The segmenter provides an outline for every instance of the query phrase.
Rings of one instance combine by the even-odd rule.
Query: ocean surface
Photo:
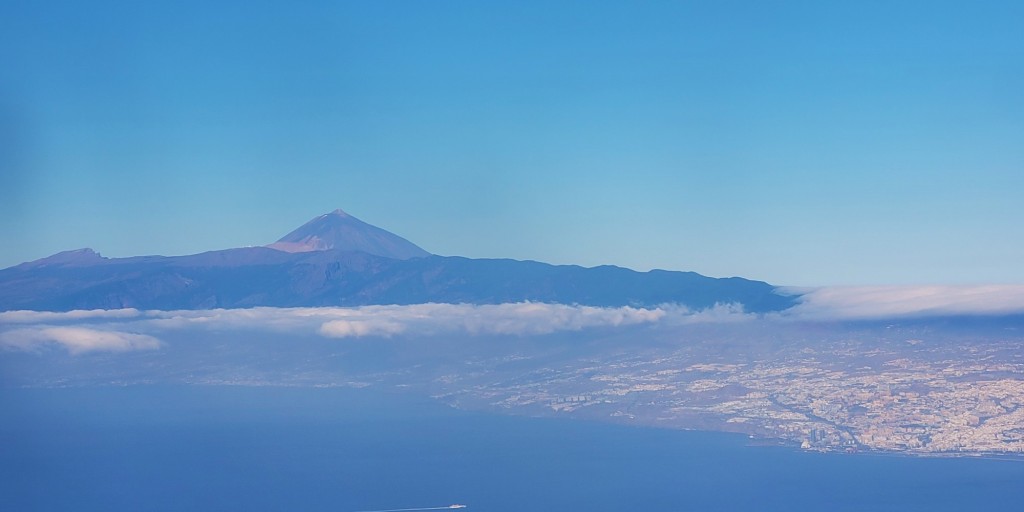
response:
[[[750,446],[746,436],[638,428],[554,419],[511,417],[457,411],[429,400],[369,390],[183,386],[107,388],[0,390],[0,511],[355,511],[444,506],[455,503],[468,504],[467,511],[917,511],[1020,510],[1024,499],[1024,460],[954,458],[930,459],[863,454],[853,455],[806,453],[783,447]]]

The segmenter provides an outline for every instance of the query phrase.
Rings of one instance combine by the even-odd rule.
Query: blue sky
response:
[[[67,249],[90,246],[105,255],[178,254],[271,242],[310,218],[338,207],[440,254],[691,270],[714,276],[740,275],[786,285],[1024,283],[1024,2],[579,2],[311,2],[6,2],[0,4],[0,261],[0,268]]]

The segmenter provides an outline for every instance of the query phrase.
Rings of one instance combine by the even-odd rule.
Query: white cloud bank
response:
[[[65,312],[34,311],[20,310],[0,312],[0,325],[7,323],[18,323],[25,324],[49,322],[53,321],[64,322],[72,320],[113,319],[133,318],[139,316],[141,311],[131,308],[110,310],[76,310]]]
[[[687,311],[682,308],[607,308],[536,303],[516,303],[495,305],[445,304],[425,304],[401,306],[369,306],[349,308],[270,308],[164,311],[113,310],[109,311],[74,311],[62,313],[19,311],[0,313],[0,347],[19,350],[35,350],[47,344],[59,344],[74,354],[96,351],[156,350],[162,344],[156,336],[171,331],[200,331],[211,333],[230,331],[266,331],[298,335],[316,335],[332,338],[386,337],[402,335],[537,335],[594,328],[622,326],[656,322],[669,315]],[[4,324],[16,326],[4,332]]]
[[[448,304],[425,304],[398,306],[368,306],[349,308],[263,308],[197,311],[148,311],[134,324],[167,329],[191,328],[201,326],[223,329],[267,329],[285,332],[313,332],[329,337],[389,336],[408,333],[432,335],[448,333],[526,335],[546,334],[561,331],[575,331],[595,327],[610,327],[655,322],[666,316],[667,311],[661,308],[647,309],[627,307],[607,308],[526,302],[494,305]]]
[[[784,316],[799,319],[858,319],[916,317],[954,315],[1000,315],[1024,313],[1024,285],[992,285],[988,286],[883,286],[861,287],[830,287],[796,291],[804,292],[801,303],[785,312]]]
[[[408,331],[430,334],[461,332],[472,335],[487,334],[520,335],[532,335],[547,334],[559,331],[575,331],[596,327],[610,327],[655,322],[666,315],[666,311],[660,308],[648,309],[626,307],[612,308],[535,303],[516,303],[499,305],[435,304],[358,308],[352,318],[326,322],[320,329],[321,334],[333,337],[359,336],[368,334],[385,335],[400,334]]]
[[[31,351],[51,343],[61,345],[71,353],[76,354],[98,351],[106,351],[121,352],[135,350],[150,350],[158,348],[161,343],[157,338],[144,334],[102,330],[72,326],[60,326],[56,327],[36,327],[20,328],[0,333],[0,346],[20,350]]]
[[[609,308],[523,302],[497,305],[441,304],[306,308],[260,308],[221,310],[156,311],[120,310],[73,311],[64,313],[17,311],[0,313],[0,347],[30,351],[46,344],[58,344],[74,354],[96,351],[152,350],[162,346],[158,336],[169,331],[192,330],[215,333],[221,331],[264,331],[335,338],[385,337],[404,335],[540,335],[558,332],[645,324],[676,325],[746,321],[759,319],[800,321],[897,318],[948,315],[979,315],[1024,314],[1024,285],[1000,285],[996,286],[927,286],[835,287],[793,290],[803,294],[798,305],[781,313],[762,315],[745,313],[740,305],[720,305],[697,312],[677,305],[648,308],[619,307]]]

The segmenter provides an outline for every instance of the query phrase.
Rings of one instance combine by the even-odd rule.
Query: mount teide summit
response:
[[[405,239],[394,234],[364,222],[348,214],[340,208],[330,213],[318,216],[267,247],[291,253],[330,250],[357,251],[373,255],[396,259],[406,259],[430,256],[428,252]]]
[[[751,312],[779,311],[795,304],[795,298],[777,294],[774,285],[740,278],[713,279],[691,272],[662,271],[638,272],[614,266],[585,267],[503,259],[474,259],[432,255],[403,238],[337,210],[315,218],[268,246],[221,250],[186,256],[146,256],[108,259],[89,249],[70,251],[0,270],[0,310],[52,310],[133,308],[171,310],[269,306],[282,307],[347,306],[382,304],[451,303],[491,304],[528,301],[599,306],[655,306],[672,302],[698,310],[720,303],[740,303]]]

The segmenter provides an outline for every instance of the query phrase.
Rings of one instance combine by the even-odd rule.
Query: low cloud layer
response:
[[[804,292],[800,304],[782,314],[787,317],[810,320],[891,318],[957,315],[1003,315],[1024,313],[1024,285],[993,285],[989,286],[884,286],[862,287],[830,287],[798,291]]]
[[[110,310],[77,310],[66,312],[33,311],[21,310],[0,312],[0,326],[6,323],[15,324],[43,323],[52,321],[65,322],[74,320],[113,319],[135,318],[142,314],[139,310],[130,308]]]
[[[520,303],[493,305],[427,304],[400,306],[368,306],[349,308],[267,308],[185,311],[139,311],[135,309],[80,311],[62,313],[18,311],[0,313],[0,347],[18,350],[34,350],[47,345],[60,345],[73,354],[101,351],[153,350],[160,347],[168,334],[180,331],[214,334],[227,331],[250,332],[264,331],[342,339],[372,337],[454,335],[501,335],[526,336],[646,324],[683,327],[688,324],[756,321],[800,321],[919,318],[928,316],[1024,314],[1024,286],[1007,285],[968,287],[939,286],[917,287],[838,287],[792,290],[802,294],[799,304],[787,311],[765,315],[745,313],[741,305],[720,305],[697,312],[680,306],[665,306],[649,309],[628,307],[608,308],[536,303]]]
[[[97,351],[119,352],[135,350],[150,350],[158,348],[161,344],[157,338],[144,334],[94,329],[74,326],[59,326],[55,327],[38,327],[20,328],[0,333],[0,346],[27,351],[35,350],[46,345],[54,344],[62,346],[73,354],[78,354]]]
[[[151,350],[161,346],[160,337],[176,331],[199,331],[204,333],[266,331],[295,335],[316,335],[331,338],[389,337],[399,335],[536,335],[657,322],[673,311],[674,315],[684,309],[605,308],[534,303],[516,303],[499,305],[427,304],[400,306],[370,306],[351,308],[264,308],[217,310],[139,311],[132,309],[104,311],[75,311],[63,313],[19,311],[0,313],[0,347],[18,350],[34,350],[49,344],[61,345],[73,354],[97,351]]]
[[[321,333],[332,337],[358,336],[362,333],[389,335],[409,331],[430,334],[459,332],[471,335],[489,334],[512,335],[537,335],[563,331],[577,331],[588,328],[609,327],[655,322],[667,314],[664,309],[610,308],[534,303],[516,303],[497,305],[472,305],[430,304],[406,306],[390,306],[379,308],[358,308],[358,313],[351,318],[326,322],[321,329]]]
[[[663,308],[647,309],[626,307],[610,308],[534,303],[515,303],[495,305],[446,304],[426,304],[399,306],[367,306],[351,308],[264,308],[198,311],[144,312],[143,316],[134,320],[133,324],[166,329],[193,328],[199,326],[236,329],[267,329],[279,331],[308,331],[335,338],[370,336],[388,336],[409,333],[430,335],[452,333],[481,334],[532,335],[599,327],[611,327],[659,321],[668,313]]]

